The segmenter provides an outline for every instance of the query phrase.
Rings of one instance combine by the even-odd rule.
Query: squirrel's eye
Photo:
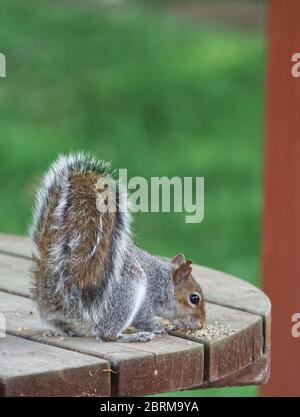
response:
[[[190,302],[195,305],[197,305],[199,303],[200,299],[199,295],[194,293],[190,295]]]

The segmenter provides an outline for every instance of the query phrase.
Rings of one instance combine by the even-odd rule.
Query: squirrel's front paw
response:
[[[123,334],[119,336],[119,341],[123,343],[123,342],[127,343],[142,342],[147,342],[151,340],[155,337],[155,334],[151,332],[136,332],[138,333],[128,334]]]
[[[153,331],[155,335],[161,335],[168,334],[168,331],[166,327],[161,326],[157,326]]]
[[[147,342],[151,340],[155,337],[155,334],[150,332],[138,332],[140,333],[136,333],[137,337],[137,341],[142,342]]]

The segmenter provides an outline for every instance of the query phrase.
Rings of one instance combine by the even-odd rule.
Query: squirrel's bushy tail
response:
[[[98,187],[99,181],[113,180],[113,173],[108,162],[100,161],[86,153],[81,152],[72,154],[59,156],[46,173],[37,194],[30,234],[36,247],[34,273],[35,279],[33,293],[34,298],[38,297],[39,286],[48,279],[50,274],[57,283],[57,288],[61,285],[65,287],[70,281],[75,282],[81,287],[95,286],[101,280],[112,274],[118,279],[124,260],[128,239],[130,235],[130,217],[126,206],[127,196],[122,190],[118,181],[112,181],[115,186],[114,190]],[[104,192],[106,196],[115,199],[115,210],[101,212],[97,203]]]

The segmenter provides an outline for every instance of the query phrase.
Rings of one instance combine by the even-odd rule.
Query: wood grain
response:
[[[31,259],[33,248],[33,246],[29,237],[0,233],[0,253],[11,254],[20,257],[24,257],[28,259]]]
[[[270,374],[269,357],[268,355],[263,355],[257,359],[252,363],[239,371],[214,381],[206,381],[201,385],[192,389],[197,389],[225,387],[239,386],[256,385],[260,385],[265,384],[268,382]]]
[[[31,278],[30,277],[30,269],[32,262],[31,260],[17,257],[0,253],[0,290],[3,291],[23,296],[24,297],[30,297]]]
[[[14,336],[7,335],[6,337],[0,339],[0,396],[74,396],[110,396],[111,392],[110,373],[106,371],[109,369],[109,363],[101,359],[34,342]]]
[[[58,347],[98,357],[109,361],[112,371],[112,395],[141,395],[152,394],[164,391],[185,389],[203,383],[204,355],[203,345],[198,343],[171,336],[165,336],[159,337],[148,343],[133,343],[129,344],[100,342],[93,338],[49,336],[48,333],[50,329],[40,321],[39,316],[30,299],[11,294],[0,292],[0,310],[6,317],[7,332],[14,335]]]

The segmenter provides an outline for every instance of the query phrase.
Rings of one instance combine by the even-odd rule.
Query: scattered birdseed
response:
[[[211,339],[223,336],[230,336],[238,332],[232,327],[230,323],[224,323],[222,324],[217,321],[214,321],[213,324],[209,324],[204,328],[199,330],[187,329],[179,329],[175,327],[177,326],[173,324],[168,320],[159,320],[160,324],[164,325],[167,329],[169,331],[179,330],[180,332],[193,337],[204,338],[207,340],[211,340]]]
[[[157,326],[161,326],[165,327],[168,331],[171,331],[176,329],[176,325],[172,324],[169,320],[165,320],[157,319],[156,324]]]
[[[216,321],[212,324],[208,324],[205,328],[198,330],[186,329],[188,330],[183,330],[184,333],[191,336],[195,337],[204,338],[208,340],[219,337],[224,336],[230,336],[236,333],[236,330],[232,328],[231,324],[227,323],[223,324],[221,324]]]

